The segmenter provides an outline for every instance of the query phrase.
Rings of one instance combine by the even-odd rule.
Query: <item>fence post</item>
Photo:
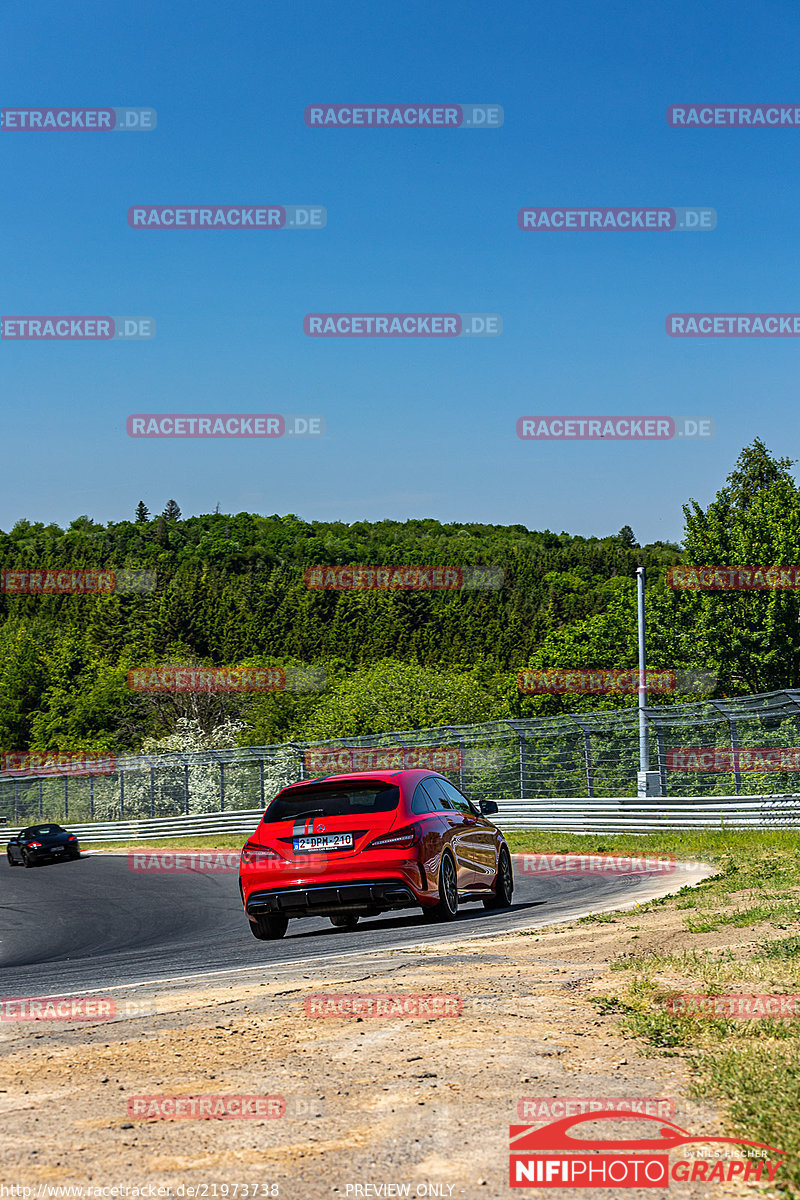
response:
[[[736,720],[733,714],[729,714],[729,722],[730,736],[734,769],[734,777],[735,791],[738,796],[741,792],[741,775],[739,757],[739,743],[738,728]]]
[[[594,768],[592,750],[590,729],[587,723],[576,716],[572,715],[573,721],[578,724],[582,731],[587,784],[587,794],[589,798],[594,798]]]
[[[14,789],[14,816],[15,824],[18,824],[19,812],[18,783],[18,780],[15,776],[13,783]]]
[[[662,722],[657,717],[652,717],[656,732],[657,756],[658,767],[660,776],[661,792],[662,797],[667,797],[667,784],[666,761],[663,730]]]
[[[260,807],[265,809],[265,773],[263,756],[258,749],[248,745],[246,748],[249,752],[257,757],[259,765]]]
[[[594,798],[594,770],[590,730],[584,729],[583,733],[584,745],[584,752],[586,765],[587,781],[587,791],[590,798]]]
[[[523,799],[528,798],[526,794],[527,788],[528,767],[527,752],[527,743],[524,729],[521,722],[508,719],[504,722],[517,734],[518,744],[519,797]]]
[[[449,726],[448,728],[456,739],[458,741],[460,754],[459,779],[459,790],[465,794],[465,738],[457,731],[455,727]]]
[[[209,752],[219,765],[219,770],[220,812],[224,811],[225,807],[225,780],[224,761],[215,750],[209,750]]]
[[[94,821],[94,777],[91,772],[89,775],[89,797],[90,819]]]
[[[38,811],[40,821],[43,817],[43,781],[41,776],[38,781]]]
[[[189,785],[189,766],[188,761],[184,760],[184,803],[185,815],[189,815],[190,804]]]
[[[151,761],[150,772],[150,814],[151,818],[155,818],[155,769]]]
[[[739,760],[739,741],[737,719],[735,712],[720,701],[713,700],[709,701],[718,711],[722,712],[727,719],[732,753],[735,794],[741,794],[741,776]]]
[[[119,772],[120,794],[120,820],[124,820],[124,802],[125,798],[124,775],[124,771],[120,768]]]
[[[64,818],[65,824],[68,819],[68,776],[66,773],[64,776]]]

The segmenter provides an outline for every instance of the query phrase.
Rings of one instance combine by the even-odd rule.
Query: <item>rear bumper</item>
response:
[[[246,905],[247,916],[253,918],[270,913],[282,913],[291,917],[318,915],[348,911],[370,910],[376,912],[413,906],[420,903],[411,888],[401,880],[377,880],[372,881],[332,883],[298,887],[259,890],[250,893]]]

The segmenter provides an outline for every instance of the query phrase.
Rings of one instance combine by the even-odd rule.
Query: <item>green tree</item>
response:
[[[149,510],[141,499],[136,507],[136,522],[139,524],[143,524],[147,522],[149,518]]]
[[[685,561],[693,566],[796,566],[800,541],[800,494],[791,473],[792,460],[773,457],[758,438],[741,452],[733,472],[705,511],[693,500],[683,508],[686,521]],[[800,685],[800,608],[797,591],[768,590],[752,591],[685,592],[676,598],[692,617],[695,659],[718,672],[723,690],[759,692]]]
[[[472,672],[447,672],[410,663],[385,660],[349,676],[328,692],[314,710],[303,728],[302,736],[306,740],[320,740],[396,731],[448,724],[465,724],[491,720],[503,714],[503,702],[479,683]]]

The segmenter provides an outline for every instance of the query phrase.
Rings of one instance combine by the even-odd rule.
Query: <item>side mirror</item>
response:
[[[490,815],[497,814],[499,810],[496,802],[490,801],[481,801],[481,810],[484,815]]]

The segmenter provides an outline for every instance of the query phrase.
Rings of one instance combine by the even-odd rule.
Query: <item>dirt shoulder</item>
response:
[[[718,1135],[726,1129],[723,1107],[690,1096],[695,1060],[693,1052],[665,1054],[648,1039],[626,1031],[607,997],[620,992],[619,957],[700,952],[723,957],[768,934],[767,929],[727,925],[699,934],[687,929],[686,914],[674,899],[587,923],[369,956],[369,961],[297,970],[296,978],[217,986],[144,997],[157,1011],[133,1018],[81,1026],[8,1024],[2,1032],[0,1110],[4,1120],[2,1182],[36,1187],[40,1184],[162,1185],[174,1194],[222,1196],[274,1195],[307,1199],[394,1194],[386,1185],[409,1185],[409,1194],[479,1198],[510,1194],[508,1182],[509,1125],[549,1119],[529,1104],[535,1098],[646,1098],[674,1103],[673,1121],[696,1134]],[[285,1114],[264,1119],[140,1119],[127,1111],[136,1096],[203,1094],[284,1097]],[[330,1005],[305,1003],[321,994],[444,995],[442,1016],[333,1016]],[[753,1195],[753,1183],[671,1183],[671,1196]],[[675,989],[687,988],[686,972],[673,971]],[[529,1194],[553,1195],[553,1189],[530,1188]],[[632,1136],[621,1121],[616,1137]]]

